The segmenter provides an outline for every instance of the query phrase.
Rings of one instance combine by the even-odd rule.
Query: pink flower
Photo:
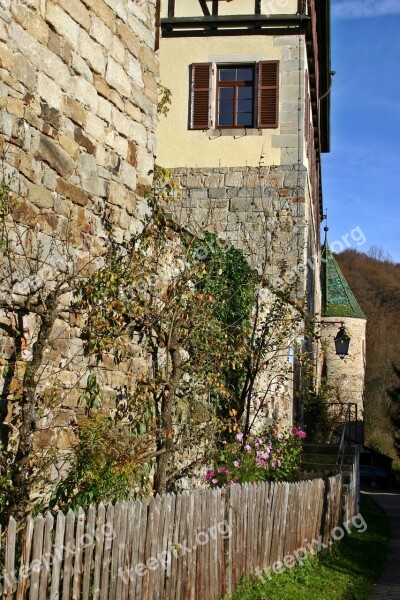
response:
[[[280,468],[282,465],[281,461],[279,459],[277,462],[278,467]]]
[[[302,439],[305,439],[307,436],[306,432],[302,431],[298,428],[293,428],[292,430],[292,434]]]
[[[205,481],[209,482],[213,479],[214,475],[214,471],[212,469],[208,469],[204,477]]]
[[[276,462],[274,461],[271,462],[271,467],[274,468],[276,467]]]
[[[240,432],[236,435],[236,439],[239,441],[242,441],[243,439],[243,435],[245,435],[241,432]]]
[[[258,463],[260,467],[265,467],[266,463],[266,461],[262,459],[257,459],[257,463]]]
[[[240,466],[240,465],[239,461],[234,461],[233,464],[236,468]]]
[[[245,444],[245,449],[248,453],[249,452],[251,451],[251,446],[248,444],[246,446]]]
[[[214,485],[218,483],[218,480],[214,478],[213,480],[212,478],[212,482]]]
[[[223,442],[222,440],[222,444],[225,445],[227,444],[227,441],[224,440]]]

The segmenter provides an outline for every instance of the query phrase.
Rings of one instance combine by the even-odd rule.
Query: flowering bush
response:
[[[207,470],[204,477],[206,482],[215,487],[261,481],[287,481],[296,478],[300,465],[302,439],[306,438],[306,433],[296,427],[279,435],[276,434],[275,430],[271,430],[261,437],[248,437],[244,444],[244,434],[238,431],[233,442],[222,441],[222,448],[217,457],[216,466]]]

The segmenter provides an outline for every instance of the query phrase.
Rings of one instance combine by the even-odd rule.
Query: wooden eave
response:
[[[321,138],[320,142],[321,146],[321,153],[330,152],[330,118],[331,94],[326,92],[330,89],[331,81],[331,40],[330,17],[330,0],[319,0],[316,3],[319,45],[319,61],[320,81],[319,98],[325,96],[320,102],[320,121],[319,125]]]
[[[304,28],[311,19],[305,15],[264,15],[252,14],[250,15],[240,15],[228,16],[214,15],[198,17],[173,17],[161,19],[161,27],[163,37],[199,37],[217,35],[248,35],[279,34],[278,29],[287,34],[289,33],[298,34],[300,29]]]

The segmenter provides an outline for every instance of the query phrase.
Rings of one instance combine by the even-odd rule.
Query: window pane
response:
[[[240,68],[242,69],[237,69],[237,80],[242,81],[252,81],[253,79],[253,69],[251,68]]]
[[[222,113],[228,112],[233,113],[234,107],[233,100],[221,100],[219,103],[219,112]]]
[[[234,88],[232,87],[222,87],[224,88],[219,88],[219,98],[222,99],[233,99],[234,95]]]
[[[252,113],[238,113],[237,118],[237,124],[242,126],[251,127],[253,124],[253,117]]]
[[[253,87],[251,86],[242,86],[244,87],[239,87],[237,88],[238,92],[238,98],[241,99],[252,99],[253,97]]]
[[[233,114],[225,113],[223,113],[219,115],[219,125],[222,126],[233,126]]]
[[[234,81],[236,78],[236,69],[228,68],[223,68],[219,69],[219,80],[222,81]]]
[[[253,103],[252,100],[239,100],[238,103],[238,112],[251,112],[253,107]]]

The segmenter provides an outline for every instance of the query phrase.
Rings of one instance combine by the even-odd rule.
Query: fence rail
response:
[[[319,535],[328,544],[331,530],[340,524],[342,479],[339,475],[325,481],[320,479],[295,483],[264,483],[232,486],[232,488],[165,495],[137,502],[95,507],[90,506],[86,513],[81,507],[75,515],[72,511],[28,518],[20,535],[18,524],[11,518],[3,542],[3,582],[2,597],[8,600],[72,600],[216,600],[226,593],[233,593],[242,577],[266,569],[303,546],[305,540],[318,539]]]

